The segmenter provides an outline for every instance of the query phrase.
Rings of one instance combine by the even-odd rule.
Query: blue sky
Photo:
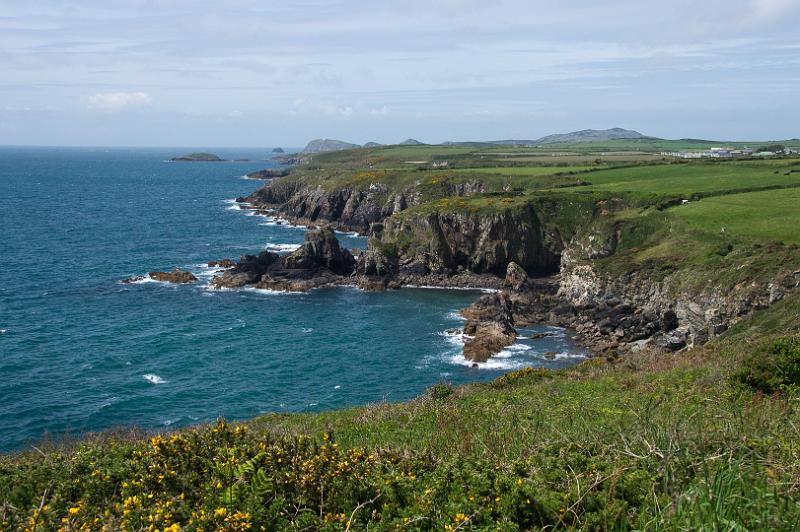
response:
[[[0,15],[0,144],[178,146],[298,146],[317,136],[356,141],[398,142],[410,136],[426,142],[539,137],[546,134],[586,128],[626,127],[656,136],[749,140],[800,137],[800,0],[547,0],[462,0],[348,1],[302,0],[291,2],[225,0],[31,1],[3,0]]]

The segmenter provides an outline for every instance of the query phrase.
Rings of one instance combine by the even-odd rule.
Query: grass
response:
[[[773,190],[730,195],[708,198],[675,208],[674,213],[692,226],[719,232],[724,228],[726,234],[735,238],[760,239],[778,241],[789,243],[800,243],[800,188],[787,190]]]

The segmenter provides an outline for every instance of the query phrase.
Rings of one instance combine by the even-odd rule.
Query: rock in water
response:
[[[233,260],[225,258],[227,259],[222,259],[218,261],[210,261],[206,264],[210,267],[231,268],[236,264]]]
[[[239,288],[249,284],[253,284],[258,282],[262,275],[266,274],[270,267],[280,260],[280,256],[275,253],[268,251],[263,251],[258,256],[250,255],[245,255],[241,257],[239,262],[222,274],[213,278],[212,282],[215,288]]]
[[[284,258],[284,267],[288,269],[304,269],[311,270],[321,268],[325,268],[338,275],[347,276],[353,273],[355,266],[355,259],[349,251],[341,248],[333,230],[329,227],[318,229],[312,229],[307,232],[305,238],[305,243],[296,251]]]
[[[197,280],[196,276],[188,271],[177,269],[170,272],[153,271],[148,273],[149,277],[157,281],[174,283],[179,284],[184,284],[196,282]]]
[[[334,232],[330,227],[308,230],[305,243],[296,251],[288,255],[282,256],[269,251],[265,251],[256,256],[250,255],[243,256],[240,261],[221,275],[214,277],[212,283],[217,288],[239,288],[250,284],[261,289],[289,291],[305,291],[313,288],[338,282],[345,276],[351,275],[355,268],[355,260],[349,251],[340,247]]]
[[[492,356],[496,354],[506,347],[510,345],[515,341],[517,334],[513,327],[508,322],[502,321],[492,321],[490,322],[478,322],[471,330],[473,337],[467,340],[463,348],[463,352],[466,359],[475,362],[485,362]]]
[[[517,333],[513,326],[513,319],[511,309],[511,301],[506,293],[493,293],[483,296],[461,313],[467,320],[464,326],[464,334],[469,337],[465,343],[463,353],[466,359],[475,362],[484,362],[497,353],[515,341]]]

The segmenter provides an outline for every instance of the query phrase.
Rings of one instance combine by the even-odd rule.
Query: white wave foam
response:
[[[471,336],[464,334],[462,330],[456,329],[448,329],[448,330],[436,332],[435,334],[444,337],[447,342],[453,346],[462,347],[465,343],[467,339],[471,338]]]
[[[482,363],[476,363],[465,358],[462,353],[450,357],[449,360],[452,364],[470,367],[476,365],[476,369],[487,370],[506,370],[504,371],[519,369],[531,365],[522,360],[514,359],[506,357],[500,357],[499,354]]]
[[[456,320],[462,321],[466,321],[466,318],[463,317],[459,311],[451,311],[446,314],[446,318]]]
[[[4,334],[8,332],[8,329],[0,329],[0,334]]]
[[[302,332],[305,333],[309,333],[313,331],[313,328],[302,328]]]
[[[335,384],[334,389],[340,389],[341,387],[340,385],[336,385]]]
[[[515,352],[527,351],[532,349],[532,347],[524,344],[516,343],[506,347],[507,352],[508,351]]]
[[[266,243],[266,249],[271,251],[282,252],[291,252],[295,251],[301,247],[301,244],[281,243]]]
[[[247,287],[235,288],[223,288],[225,287],[215,289],[221,291],[239,291],[250,292],[265,295],[292,295],[303,294],[306,292],[275,290],[245,286]]]
[[[145,374],[141,376],[149,382],[153,384],[164,384],[168,382],[159,376],[154,374]]]
[[[561,359],[579,359],[586,358],[585,354],[579,353],[574,353],[565,351],[556,354],[554,358],[558,360]]]
[[[126,279],[120,281],[121,284],[135,284],[156,283],[160,282],[154,279],[150,278],[148,274],[143,276],[139,276],[133,277]]]
[[[337,234],[352,237],[361,237],[360,233],[353,231],[352,232],[335,230],[334,232]]]
[[[447,290],[470,291],[476,291],[486,293],[492,293],[499,292],[502,290],[491,288],[461,287],[448,287],[428,285],[415,285],[410,284],[402,286],[405,288],[423,289],[438,290]]]

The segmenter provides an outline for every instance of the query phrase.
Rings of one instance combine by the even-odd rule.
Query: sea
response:
[[[243,178],[246,173],[274,166],[269,149],[204,149],[227,159],[250,158],[239,162],[172,162],[168,159],[197,149],[0,147],[0,452],[29,448],[42,440],[59,441],[95,431],[135,427],[145,430],[162,430],[210,421],[222,417],[238,421],[269,412],[316,412],[348,406],[409,400],[440,381],[454,385],[493,379],[507,371],[530,366],[556,368],[580,362],[586,355],[566,330],[547,326],[521,330],[521,340],[476,369],[461,356],[460,311],[481,295],[479,291],[412,288],[373,294],[349,287],[324,288],[302,293],[212,289],[209,282],[217,270],[206,266],[208,261],[257,253],[265,249],[288,253],[303,242],[306,229],[240,209],[233,199],[254,192],[263,182]],[[122,283],[125,279],[175,267],[194,271],[200,282],[181,286],[156,282]],[[340,244],[349,248],[365,247],[365,236],[339,233]],[[552,334],[542,339],[529,338],[538,331]]]

